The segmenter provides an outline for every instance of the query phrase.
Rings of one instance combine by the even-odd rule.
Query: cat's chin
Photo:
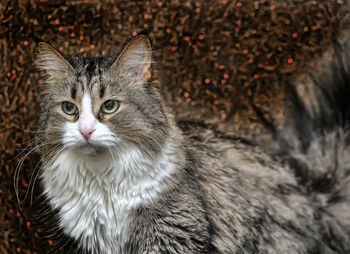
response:
[[[86,156],[94,156],[99,155],[106,152],[106,149],[100,146],[93,145],[89,143],[87,143],[85,144],[79,145],[75,147],[75,150],[78,154]]]

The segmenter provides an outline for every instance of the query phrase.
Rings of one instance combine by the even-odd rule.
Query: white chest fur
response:
[[[84,249],[89,250],[95,253],[103,250],[103,253],[122,253],[123,244],[128,238],[128,225],[132,220],[131,211],[141,205],[156,199],[159,194],[175,169],[175,155],[172,145],[167,144],[160,155],[153,161],[144,158],[136,147],[129,147],[122,156],[115,158],[111,157],[108,153],[94,157],[83,156],[71,149],[64,150],[51,165],[45,165],[42,176],[46,195],[50,201],[52,207],[58,210],[59,224],[66,234],[77,240]]]

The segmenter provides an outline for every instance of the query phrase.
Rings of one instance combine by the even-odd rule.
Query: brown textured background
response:
[[[345,14],[343,1],[293,1],[275,0],[244,1],[234,0],[200,1],[159,0],[155,1],[106,1],[102,4],[98,1],[4,1],[0,2],[0,212],[0,253],[46,253],[55,242],[42,232],[41,225],[35,219],[38,190],[37,182],[32,206],[30,197],[24,201],[26,191],[29,187],[30,177],[38,161],[38,156],[34,153],[24,160],[19,179],[19,195],[23,213],[19,209],[13,185],[15,168],[25,153],[17,156],[26,147],[30,149],[33,145],[30,141],[35,135],[39,99],[37,92],[41,80],[33,65],[33,59],[36,45],[29,36],[33,33],[50,42],[64,53],[98,56],[113,53],[119,50],[119,46],[137,33],[145,29],[149,31],[159,67],[163,94],[174,112],[180,118],[208,119],[213,122],[220,122],[224,128],[243,136],[259,137],[266,134],[252,106],[258,107],[267,118],[273,121],[283,121],[285,109],[283,87],[285,80],[292,78],[295,73],[317,63],[316,59],[332,41],[340,22]]]

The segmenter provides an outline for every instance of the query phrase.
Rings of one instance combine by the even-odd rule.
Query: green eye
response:
[[[105,102],[104,103],[101,108],[101,112],[106,114],[110,114],[115,112],[119,107],[119,103],[117,101],[113,100],[108,100]]]
[[[77,106],[70,102],[66,101],[65,100],[62,104],[62,108],[63,112],[69,115],[72,115],[77,114],[78,111]]]

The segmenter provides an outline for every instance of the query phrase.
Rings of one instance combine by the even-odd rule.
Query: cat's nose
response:
[[[90,139],[90,138],[92,134],[95,130],[96,129],[85,128],[81,128],[83,129],[79,129],[79,130],[82,135],[86,140]]]
[[[87,140],[89,140],[96,128],[96,120],[93,116],[89,115],[85,115],[83,113],[79,120],[79,130],[83,137]]]

